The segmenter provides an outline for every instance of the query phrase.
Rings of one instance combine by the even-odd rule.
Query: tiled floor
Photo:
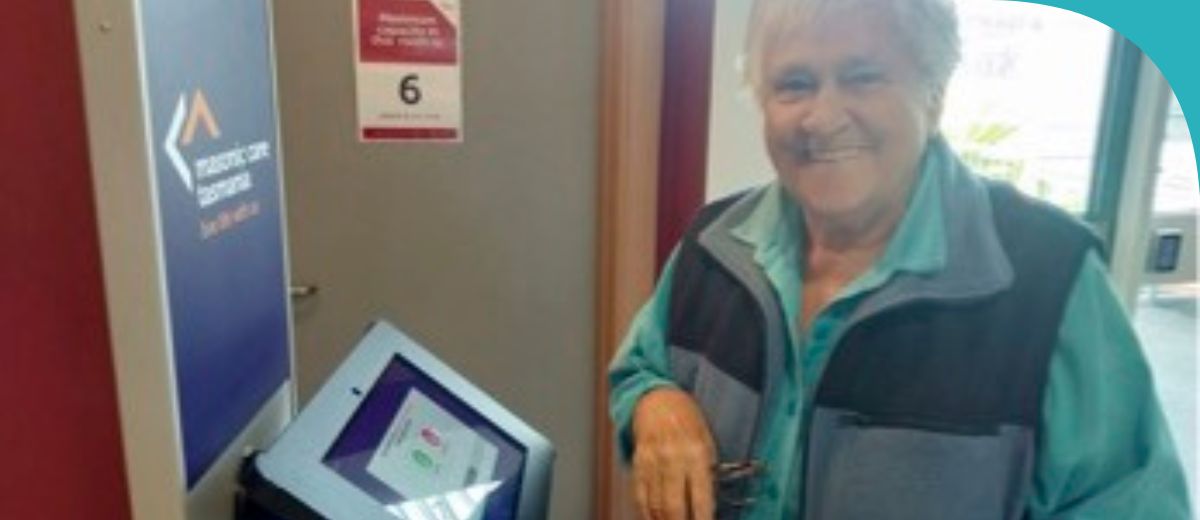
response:
[[[1163,292],[1157,295],[1145,291],[1139,300],[1134,322],[1155,376],[1158,392],[1191,486],[1194,507],[1198,506],[1200,495],[1197,479],[1197,351],[1197,295]]]

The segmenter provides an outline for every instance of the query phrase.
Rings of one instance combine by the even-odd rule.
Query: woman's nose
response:
[[[801,129],[808,134],[819,135],[829,135],[837,133],[847,126],[849,119],[844,101],[835,88],[821,88],[811,100],[807,111],[803,113],[800,122]]]

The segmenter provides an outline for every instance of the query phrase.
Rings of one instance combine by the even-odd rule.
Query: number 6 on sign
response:
[[[418,74],[409,74],[402,79],[399,86],[399,95],[401,100],[408,105],[414,105],[420,102],[422,96],[421,91],[417,83],[419,79]]]

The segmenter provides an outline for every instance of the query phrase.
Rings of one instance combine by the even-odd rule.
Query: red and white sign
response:
[[[459,0],[353,0],[355,7],[355,32],[359,138],[364,141],[462,141],[460,24]]]

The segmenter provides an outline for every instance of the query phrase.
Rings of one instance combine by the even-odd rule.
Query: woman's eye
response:
[[[870,85],[881,82],[883,78],[883,75],[877,72],[871,71],[862,71],[849,74],[843,78],[844,83],[853,86],[863,86]]]
[[[780,93],[801,93],[811,91],[815,89],[815,82],[808,78],[798,77],[785,77],[776,82],[775,86],[775,90]]]

